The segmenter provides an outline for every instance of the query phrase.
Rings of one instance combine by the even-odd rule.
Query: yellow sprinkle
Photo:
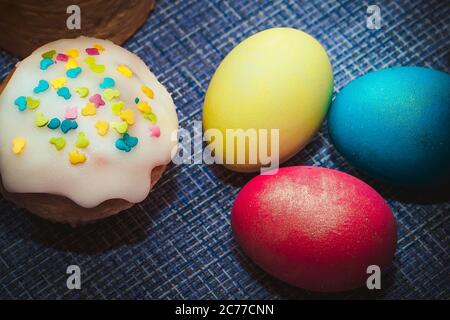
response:
[[[144,85],[142,85],[141,88],[142,92],[149,98],[152,99],[154,98],[154,94],[153,90],[148,87]]]
[[[102,136],[106,135],[109,129],[109,123],[106,121],[97,121],[95,124],[95,128],[97,129],[97,133],[101,136]]]
[[[107,101],[111,101],[111,100],[119,97],[120,95],[120,91],[116,89],[113,89],[109,88],[105,90],[104,89],[103,96]]]
[[[94,44],[94,46],[93,47],[98,49],[100,51],[105,51],[105,49],[102,45],[98,44]]]
[[[128,126],[127,122],[123,122],[117,123],[119,122],[113,122],[112,124],[111,122],[111,127],[117,131],[118,133],[123,134],[128,130]]]
[[[12,144],[13,145],[12,150],[14,154],[18,155],[22,153],[24,149],[26,144],[26,140],[20,136],[13,139]]]
[[[71,164],[75,165],[83,163],[86,161],[86,156],[82,153],[78,152],[78,150],[73,150],[75,151],[69,152],[69,159]]]
[[[147,102],[141,100],[141,101],[138,102],[137,107],[140,112],[146,114],[150,113],[152,110],[150,106],[149,106]]]
[[[75,59],[69,59],[65,65],[66,70],[67,69],[71,69],[79,67],[78,66],[78,65]]]
[[[117,101],[119,102],[112,103],[112,108],[111,108],[113,113],[117,114],[115,115],[120,115],[120,113],[123,107],[124,107],[124,103],[121,101]]]
[[[76,140],[75,146],[79,148],[85,148],[91,143],[84,132],[80,132],[79,134],[78,132],[77,142]]]
[[[81,114],[84,116],[91,116],[96,115],[96,107],[94,103],[88,102],[87,102],[85,107],[81,109]]]
[[[120,112],[120,118],[124,121],[129,125],[133,125],[135,123],[134,114],[133,110],[129,109],[128,109]]]
[[[157,121],[157,116],[153,113],[147,113],[149,114],[144,114],[143,117],[151,122],[151,123],[155,124]]]
[[[51,84],[54,89],[58,89],[62,87],[66,84],[67,80],[65,77],[59,77],[61,78],[57,78],[51,81]]]
[[[68,49],[66,52],[67,55],[72,58],[77,58],[79,55],[79,53],[77,49],[73,48],[72,49]]]
[[[119,65],[116,70],[123,75],[129,78],[132,77],[133,74],[131,70],[127,67],[123,65]]]

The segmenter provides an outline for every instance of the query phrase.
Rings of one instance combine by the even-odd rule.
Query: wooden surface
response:
[[[155,0],[110,0],[106,1],[98,0],[48,0],[44,1],[32,0],[0,0],[0,47],[20,57],[26,57],[34,50],[44,44],[62,38],[71,38],[83,35],[111,40],[117,44],[121,44],[133,34],[144,23],[155,4]],[[69,5],[77,4],[81,11],[81,30],[69,30],[65,24],[70,15],[66,12]]]

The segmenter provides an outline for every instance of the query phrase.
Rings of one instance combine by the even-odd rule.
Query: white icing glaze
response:
[[[173,100],[165,88],[158,81],[141,59],[127,50],[108,41],[84,37],[73,39],[63,39],[44,45],[18,64],[12,77],[0,97],[0,171],[5,189],[15,193],[47,193],[61,195],[71,199],[79,205],[88,208],[94,207],[109,199],[123,199],[133,203],[140,202],[146,198],[150,190],[150,176],[153,168],[170,163],[172,150],[177,144],[171,139],[171,135],[178,127],[178,121]],[[134,109],[135,123],[129,127],[128,134],[139,138],[137,146],[127,153],[116,148],[115,141],[122,136],[111,128],[105,136],[98,135],[95,126],[96,121],[121,122],[120,118],[111,111],[111,104],[115,101],[123,101],[126,109]],[[59,61],[44,71],[40,69],[41,54],[54,49],[58,53],[63,53],[72,48],[78,49],[80,55],[76,60],[82,72],[75,80],[66,76],[65,62]],[[105,76],[115,79],[115,89],[120,90],[120,98],[99,107],[95,116],[82,116],[81,111],[91,95],[104,92],[99,86]],[[52,130],[46,127],[39,128],[34,124],[35,112],[42,112],[46,117],[64,119],[65,107],[78,107],[77,129],[64,134],[60,129]],[[50,82],[57,77],[67,77],[67,86],[73,96],[68,101],[57,95],[51,85],[45,92],[34,94],[33,89],[41,79]],[[148,102],[157,118],[157,124],[161,130],[160,138],[150,137],[148,130],[151,122],[143,118],[134,101],[135,97]],[[101,44],[106,50],[95,56],[97,64],[105,64],[106,70],[101,74],[93,73],[83,60],[90,55],[85,52],[85,48],[92,48],[94,44]],[[20,96],[30,96],[40,100],[40,106],[35,110],[19,111],[13,101]],[[78,150],[86,155],[87,160],[84,164],[72,165],[69,161],[68,152]],[[18,155],[12,152],[12,140],[18,136],[25,138],[27,143],[22,153]],[[75,143],[79,132],[85,132],[90,141],[90,145],[84,149],[75,148]],[[67,143],[64,149],[58,151],[48,140],[53,137],[64,137]],[[78,86],[87,86],[91,93],[85,98],[81,98],[72,90]],[[116,71],[117,65],[125,65],[134,73],[129,79]],[[154,91],[154,99],[149,99],[141,90],[142,83]],[[56,54],[52,59],[56,61]]]

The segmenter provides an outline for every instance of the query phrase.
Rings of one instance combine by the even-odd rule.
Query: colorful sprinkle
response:
[[[78,87],[74,88],[74,90],[81,98],[85,98],[89,93],[89,88],[85,87]]]
[[[14,102],[15,105],[19,107],[17,108],[21,111],[25,111],[27,107],[27,100],[25,96],[21,96],[17,98],[16,98]]]
[[[109,89],[104,90],[103,95],[103,96],[107,101],[111,101],[112,99],[117,98],[120,96],[120,92],[121,91],[108,88]]]
[[[44,58],[52,59],[53,57],[56,53],[56,51],[55,50],[52,50],[48,51],[42,54],[41,57]]]
[[[85,148],[89,145],[90,141],[89,140],[84,132],[80,132],[79,134],[78,132],[77,142],[76,140],[75,146],[79,148]]]
[[[64,134],[67,134],[70,130],[74,129],[73,130],[77,128],[78,126],[77,122],[75,121],[64,119],[61,124],[61,129]]]
[[[149,114],[144,114],[143,117],[151,122],[151,123],[155,124],[157,121],[157,116],[153,113],[147,113]]]
[[[88,55],[99,55],[99,51],[98,49],[94,47],[95,48],[86,48],[85,50]]]
[[[106,121],[97,121],[95,124],[95,128],[97,129],[97,133],[101,136],[102,136],[106,135],[109,129],[109,123]]]
[[[101,89],[105,89],[114,87],[115,83],[115,81],[111,78],[107,77],[103,79],[102,84],[101,82],[99,86]]]
[[[70,78],[75,78],[81,73],[82,69],[79,67],[75,68],[73,68],[66,71],[66,75]]]
[[[153,90],[148,87],[144,85],[142,85],[141,88],[142,92],[149,98],[152,99],[154,98],[154,94]]]
[[[57,95],[62,97],[66,100],[70,99],[71,98],[71,94],[68,88],[67,87],[63,87],[57,90]]]
[[[44,116],[44,114],[40,112],[36,112],[35,117],[35,125],[38,127],[42,127],[46,125],[49,121],[49,119],[48,118]]]
[[[105,103],[100,94],[96,94],[92,96],[89,99],[89,101],[95,104],[96,106],[97,107],[105,105]]]
[[[98,49],[100,52],[105,51],[105,49],[102,45],[98,44],[94,44],[93,47]]]
[[[70,69],[77,68],[78,66],[78,65],[75,59],[69,59],[67,63],[66,62],[65,67],[68,71]]]
[[[85,57],[84,62],[89,65],[90,70],[96,73],[103,73],[105,70],[105,66],[103,65],[96,64],[96,61],[94,57],[91,56],[86,58]]]
[[[152,126],[148,128],[149,133],[150,137],[156,137],[156,138],[160,137],[160,133],[161,134],[159,126]]]
[[[72,58],[77,58],[79,55],[79,51],[77,49],[73,48],[74,49],[69,49],[66,51],[66,55]]]
[[[120,134],[124,134],[128,129],[128,124],[125,122],[113,122],[112,124],[111,122],[111,127],[115,130]]]
[[[59,128],[60,124],[61,126],[61,121],[57,118],[52,118],[48,124],[47,127],[53,130]]]
[[[73,120],[77,118],[78,114],[78,108],[76,107],[67,107],[65,111],[65,119]]]
[[[142,113],[146,114],[151,113],[152,109],[151,108],[146,101],[139,101],[137,105],[138,110]]]
[[[37,94],[45,91],[49,88],[49,85],[47,81],[45,80],[39,80],[39,82],[37,86],[33,89],[33,92]]]
[[[138,144],[138,138],[132,136],[127,133],[125,133],[122,138],[117,139],[115,144],[116,148],[123,151],[128,152]]]
[[[81,114],[84,116],[92,116],[96,115],[96,106],[95,104],[91,102],[87,102],[85,107],[83,109],[82,107]]]
[[[127,123],[128,125],[132,125],[135,123],[134,114],[133,110],[129,109],[126,110],[122,111],[121,111],[119,115],[121,119]]]
[[[93,57],[88,57],[84,59],[84,62],[89,65],[95,65],[96,63],[96,59]]]
[[[40,62],[40,69],[46,71],[44,70],[48,70],[46,69],[53,64],[54,64],[53,60],[48,58],[43,58]]]
[[[116,102],[112,104],[112,112],[117,115],[120,115],[121,111],[124,106],[124,103],[121,101],[117,102]]]
[[[134,100],[135,104],[139,103],[140,100],[137,96]]]
[[[78,152],[78,150],[73,150],[75,151],[69,152],[69,159],[71,164],[75,165],[83,163],[86,161],[86,156],[82,153]]]
[[[59,151],[63,149],[66,145],[66,140],[62,137],[54,137],[49,140],[50,144],[54,145],[57,150]]]
[[[24,138],[20,137],[17,137],[12,140],[12,150],[14,154],[18,155],[22,153],[26,145],[26,141]]]
[[[56,57],[56,60],[64,62],[68,61],[69,57],[66,54],[58,53]]]
[[[132,77],[133,74],[131,70],[127,67],[123,65],[119,65],[116,70],[123,75],[129,78]]]
[[[55,79],[50,82],[53,88],[56,89],[62,88],[66,83],[67,81],[68,80],[64,77],[60,77]]]
[[[31,98],[33,97],[27,96],[26,99],[26,104],[28,108],[28,109],[33,110],[39,107],[40,105],[40,100],[36,99]]]

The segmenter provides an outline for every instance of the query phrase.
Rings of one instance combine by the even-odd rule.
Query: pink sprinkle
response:
[[[61,61],[68,61],[68,56],[66,54],[58,53],[56,59],[56,60]]]
[[[150,136],[152,137],[156,137],[156,138],[160,137],[160,130],[159,126],[152,126],[148,128]]]
[[[67,108],[66,107],[65,114],[65,119],[73,120],[77,118],[77,107],[69,108],[71,107]]]
[[[88,55],[99,55],[99,52],[97,48],[86,48],[85,50]]]
[[[105,103],[100,94],[96,94],[92,96],[89,99],[90,102],[95,104],[96,106],[97,107],[105,105]]]

